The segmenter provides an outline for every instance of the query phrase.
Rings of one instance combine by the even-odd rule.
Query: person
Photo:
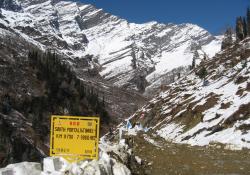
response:
[[[130,121],[128,120],[127,119],[126,127],[127,131],[128,129],[132,129],[133,127]]]
[[[203,86],[208,86],[209,85],[209,81],[208,80],[204,80],[203,82]]]

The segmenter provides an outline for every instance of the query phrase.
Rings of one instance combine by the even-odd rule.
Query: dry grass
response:
[[[237,77],[237,78],[235,82],[236,84],[240,84],[248,80],[250,78],[247,76],[241,76]]]
[[[247,85],[246,89],[249,93],[250,91],[250,82],[248,82]]]
[[[231,103],[229,102],[225,103],[221,103],[221,105],[220,109],[226,109],[230,107],[231,105]]]
[[[245,120],[249,118],[250,118],[250,103],[246,104],[244,104],[239,107],[239,109],[226,120],[225,121],[224,123],[225,127],[228,127],[233,125],[234,123],[235,122],[239,120]]]
[[[208,94],[206,98],[207,98],[207,99],[205,104],[196,106],[194,110],[196,113],[201,113],[215,106],[218,102],[220,95],[214,94],[215,93],[211,93],[209,94]]]

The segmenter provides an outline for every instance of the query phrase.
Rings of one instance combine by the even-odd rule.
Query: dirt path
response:
[[[134,151],[137,156],[144,159],[148,163],[153,165],[148,166],[146,172],[151,175],[204,175],[250,175],[250,150],[237,151],[233,151],[215,148],[197,147],[192,147],[187,145],[183,145],[168,143],[159,138],[157,138],[158,147],[148,141],[145,140],[143,135],[138,135],[140,136],[135,137],[135,142]]]

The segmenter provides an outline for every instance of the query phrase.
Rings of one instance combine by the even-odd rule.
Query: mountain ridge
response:
[[[2,13],[9,22],[11,27],[26,35],[31,39],[37,42],[45,48],[54,49],[70,58],[69,60],[79,57],[81,60],[86,55],[92,55],[94,62],[90,60],[90,64],[98,69],[98,73],[106,80],[115,86],[137,91],[147,94],[147,88],[154,86],[158,88],[160,83],[155,80],[159,77],[164,77],[162,81],[168,82],[164,76],[169,73],[175,68],[191,65],[194,50],[201,50],[211,57],[220,49],[220,41],[203,29],[193,24],[163,24],[155,22],[150,22],[143,24],[130,23],[125,20],[106,12],[102,9],[98,9],[91,5],[77,2],[65,1],[32,1],[13,1],[20,5],[22,9],[18,12],[10,13],[4,10]],[[211,46],[216,50],[211,52]]]

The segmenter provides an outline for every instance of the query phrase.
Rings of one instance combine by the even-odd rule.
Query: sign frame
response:
[[[94,159],[98,159],[99,150],[98,146],[99,142],[100,118],[98,117],[94,117],[74,116],[52,115],[51,118],[50,142],[50,156],[57,156],[65,158],[67,161],[72,162],[76,162],[87,159],[93,160]],[[76,144],[80,143],[84,144],[84,142],[85,138],[82,138],[82,136],[86,136],[87,138],[91,137],[92,140],[88,139],[85,142],[91,143],[92,146],[91,153],[86,153],[84,146],[80,148],[79,144],[78,147],[73,152],[70,148],[66,148],[65,145],[67,144],[59,144],[62,145],[58,148],[57,146],[60,141],[64,143],[68,140],[70,143],[71,140],[71,146],[74,139],[77,143]],[[70,131],[73,129],[68,127],[68,125],[63,125],[65,123],[70,123],[71,125],[71,121],[73,125],[74,124],[75,128],[73,128],[79,132],[80,128],[79,126],[84,125],[85,127],[87,121],[88,125],[90,125],[96,129],[93,129],[83,128],[82,131],[86,132],[86,130],[90,130],[92,131],[91,136],[85,135],[81,135],[78,139],[79,133],[78,133],[76,140],[75,136],[77,133],[73,132],[71,133],[72,137],[73,138],[68,139],[70,138],[65,137],[66,133],[69,133],[66,131]],[[62,122],[62,128],[61,132],[56,129],[56,126],[61,125]],[[58,132],[60,136],[64,135],[64,137],[57,138],[58,134],[57,135]],[[64,150],[64,149],[68,151],[67,154]],[[82,149],[82,153],[80,150],[78,149]],[[81,138],[84,139],[84,140],[81,140]],[[78,151],[74,152],[76,150]]]

